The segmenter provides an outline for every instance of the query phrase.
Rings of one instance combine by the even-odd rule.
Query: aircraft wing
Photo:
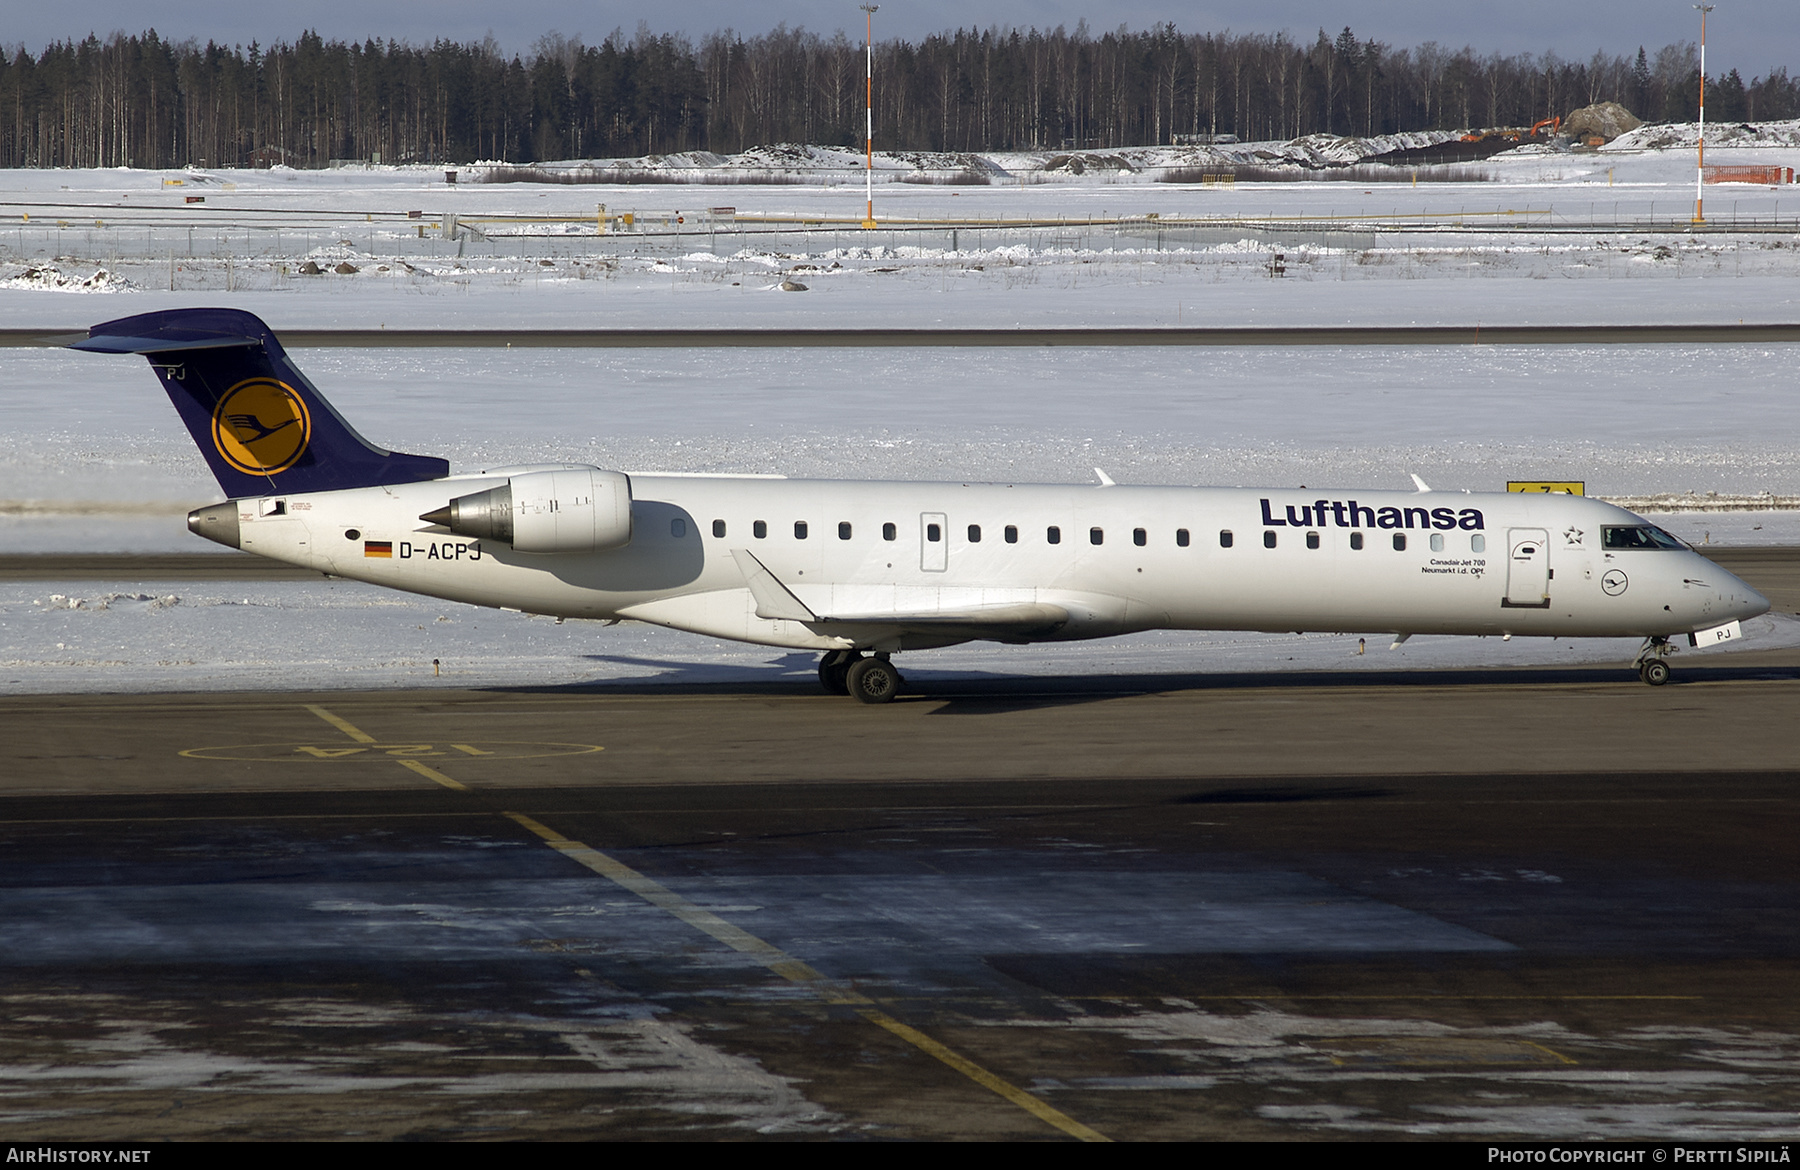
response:
[[[792,620],[817,626],[838,625],[882,626],[911,632],[957,634],[971,638],[985,631],[1001,635],[1021,636],[1054,631],[1069,620],[1069,613],[1061,607],[1041,602],[1020,602],[918,612],[885,611],[818,614],[805,605],[748,550],[738,549],[730,551],[756,602],[756,613],[759,618]]]
[[[734,549],[730,553],[743,575],[756,603],[756,616],[767,620],[782,619],[810,622],[819,620],[815,614],[795,596],[748,550]]]
[[[983,631],[1001,635],[1018,636],[1052,632],[1069,621],[1069,613],[1061,607],[1045,603],[1016,603],[920,613],[887,612],[825,615],[815,619],[822,624],[871,625],[897,627],[909,632],[959,634],[972,637]]]

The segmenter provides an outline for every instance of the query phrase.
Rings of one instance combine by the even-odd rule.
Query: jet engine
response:
[[[589,553],[627,546],[633,534],[630,480],[625,474],[588,467],[537,471],[511,476],[505,485],[453,499],[444,507],[420,516],[421,521],[446,527],[458,535],[507,543],[521,553]]]

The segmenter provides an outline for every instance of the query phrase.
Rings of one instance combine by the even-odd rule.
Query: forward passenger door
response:
[[[1507,590],[1502,606],[1513,608],[1548,608],[1550,604],[1548,585],[1550,574],[1548,559],[1548,534],[1545,529],[1514,529],[1508,530],[1508,547]]]

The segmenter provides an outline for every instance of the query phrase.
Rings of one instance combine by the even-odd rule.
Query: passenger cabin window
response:
[[[671,535],[676,538],[684,538],[686,534],[686,523],[684,518],[673,518],[671,521]]]
[[[840,522],[838,525],[838,536],[840,540],[849,541],[852,537],[852,524],[849,522]]]
[[[1481,534],[1475,534],[1471,539],[1471,548],[1474,553],[1484,553],[1486,548],[1486,543],[1485,536]]]
[[[1350,533],[1350,546],[1352,550],[1362,550],[1364,547],[1364,534],[1359,531]]]
[[[727,527],[726,522],[722,519],[715,519],[712,523],[712,533],[715,538],[722,538],[726,536],[727,532]]]
[[[756,539],[765,539],[767,536],[767,523],[762,520],[755,520],[752,527],[753,535]]]
[[[1265,548],[1274,549],[1277,545],[1277,534],[1272,530],[1265,530],[1263,541]]]
[[[806,521],[796,521],[794,524],[794,535],[796,540],[804,540],[808,538],[808,525]]]
[[[1061,539],[1061,531],[1059,526],[1049,526],[1046,531],[1046,537],[1047,543],[1054,545],[1059,544]]]
[[[979,525],[969,525],[967,531],[969,543],[979,543],[982,538],[982,533]]]
[[[1183,528],[1176,531],[1176,543],[1178,547],[1189,547],[1190,543],[1190,535],[1189,530]]]
[[[1309,531],[1306,535],[1306,545],[1308,549],[1317,550],[1321,545],[1320,534],[1315,531]]]
[[[1145,529],[1141,528],[1137,528],[1133,530],[1133,540],[1135,545],[1141,547],[1147,545],[1147,533]]]
[[[1018,541],[1018,530],[1016,526],[1012,525],[1007,525],[1004,530],[1004,538],[1007,544],[1016,544]]]
[[[1397,532],[1393,536],[1393,547],[1395,551],[1405,551],[1407,546],[1407,540],[1405,534]]]
[[[1090,529],[1090,543],[1097,546],[1103,544],[1104,540],[1104,534],[1103,529],[1096,527]]]
[[[897,529],[895,523],[884,523],[882,529],[882,536],[885,541],[893,541],[897,539]]]
[[[1444,550],[1445,542],[1443,534],[1434,532],[1430,536],[1430,545],[1431,551],[1440,552]]]
[[[1221,530],[1219,534],[1219,544],[1221,548],[1233,548],[1234,538],[1232,531],[1228,530]]]
[[[1607,551],[1638,549],[1679,549],[1683,547],[1680,541],[1666,532],[1653,526],[1602,526],[1602,547]]]
[[[928,542],[936,543],[942,541],[942,531],[940,525],[935,523],[927,524],[926,535]]]

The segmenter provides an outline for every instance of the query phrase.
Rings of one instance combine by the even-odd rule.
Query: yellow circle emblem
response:
[[[233,467],[250,474],[271,474],[292,466],[306,450],[310,439],[310,414],[298,394],[288,385],[270,378],[254,378],[237,383],[222,396],[212,414],[212,434],[216,449]]]

